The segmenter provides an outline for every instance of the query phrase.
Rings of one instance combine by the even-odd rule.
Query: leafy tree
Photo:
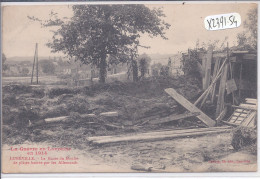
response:
[[[24,76],[28,75],[29,71],[29,69],[25,67],[23,67],[21,71],[22,75]]]
[[[118,62],[134,61],[137,55],[138,47],[144,47],[139,43],[140,34],[148,33],[151,36],[160,36],[164,39],[168,39],[165,36],[165,30],[171,26],[160,18],[165,16],[161,9],[150,9],[144,5],[72,5],[73,13],[72,18],[68,20],[60,19],[53,12],[51,19],[46,23],[42,21],[45,27],[52,26],[58,26],[59,28],[55,31],[51,42],[47,44],[54,52],[62,52],[70,57],[75,57],[75,59],[80,61],[85,64],[91,64],[99,68],[99,81],[104,83],[105,81],[108,63],[106,59],[108,55],[112,55],[116,58]]]
[[[8,66],[6,63],[5,65],[5,63],[7,59],[4,53],[2,55],[2,65],[3,71],[7,70]]]
[[[52,61],[48,60],[42,60],[38,62],[40,63],[39,64],[42,69],[42,72],[48,74],[54,74],[55,70],[55,66]]]
[[[244,22],[244,26],[246,30],[241,33],[240,32],[237,36],[238,47],[243,48],[241,49],[252,50],[257,50],[257,18],[258,16],[257,11],[257,7],[250,10],[247,15],[247,19]]]
[[[140,55],[137,60],[139,61],[139,68],[140,74],[141,76],[139,77],[143,78],[148,71],[150,65],[151,59],[148,55],[144,53],[145,54]]]
[[[159,76],[160,75],[160,71],[162,67],[162,64],[160,63],[156,63],[152,65],[151,64],[152,74],[154,76]]]
[[[166,76],[164,77],[169,76],[169,66],[162,65],[164,66],[161,67],[160,74],[162,76]]]

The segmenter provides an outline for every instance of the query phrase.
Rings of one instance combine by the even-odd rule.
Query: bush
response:
[[[236,128],[233,132],[232,140],[231,144],[235,150],[238,150],[245,146],[248,146],[252,144],[256,143],[257,139],[257,133],[256,129],[245,127],[241,127],[243,126]]]
[[[8,85],[3,87],[3,93],[9,93],[18,94],[31,93],[32,91],[32,87],[30,86],[24,85],[18,84],[20,85],[16,84],[17,85],[11,84],[13,85]]]
[[[15,106],[17,102],[16,97],[15,95],[8,94],[4,94],[3,97],[3,104],[8,105]]]
[[[68,88],[54,88],[50,90],[48,94],[48,96],[51,98],[55,98],[53,97],[59,96],[65,94],[76,94],[78,91],[74,89]]]
[[[201,78],[200,71],[200,69],[198,67],[198,62],[201,63],[201,60],[199,58],[199,54],[197,50],[191,50],[189,51],[190,55],[189,54],[190,58],[185,58],[183,55],[182,61],[183,65],[182,69],[185,75],[189,75],[195,77],[199,79]]]
[[[33,92],[32,97],[41,98],[43,98],[45,95],[44,89],[40,88],[42,89],[33,89]]]

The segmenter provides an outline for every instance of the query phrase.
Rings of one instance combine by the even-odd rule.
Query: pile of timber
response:
[[[227,121],[222,120],[223,123],[234,126],[240,126],[249,127],[253,128],[256,127],[257,111],[257,99],[247,98],[245,99],[245,103],[243,103],[238,106],[236,106],[232,105],[233,109],[234,107],[235,109],[233,113]]]
[[[190,129],[178,130],[158,131],[144,133],[134,134],[121,135],[109,136],[104,136],[88,137],[87,139],[90,143],[94,144],[99,145],[114,143],[127,142],[144,141],[148,141],[165,140],[176,138],[185,137],[190,136],[188,137],[193,137],[203,135],[207,135],[219,133],[229,132],[232,128],[229,126],[223,126],[221,127],[202,128]]]

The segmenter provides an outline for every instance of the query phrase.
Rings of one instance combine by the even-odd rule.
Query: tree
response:
[[[7,70],[8,66],[5,62],[6,62],[7,59],[4,53],[2,55],[2,65],[3,71]]]
[[[159,76],[160,75],[160,71],[162,67],[162,64],[161,63],[158,63],[151,65],[152,73],[153,76]]]
[[[150,65],[151,59],[148,55],[144,53],[145,54],[143,54],[138,57],[139,65],[140,77],[143,78],[148,71]]]
[[[43,73],[50,74],[54,74],[55,70],[55,66],[52,61],[48,60],[43,60],[39,61],[39,63]]]
[[[124,62],[134,60],[137,54],[138,47],[144,47],[139,43],[140,34],[146,33],[150,36],[160,36],[164,39],[168,39],[165,36],[165,30],[171,26],[160,18],[165,16],[161,9],[150,9],[144,5],[72,5],[73,13],[73,17],[68,20],[59,19],[55,13],[52,13],[52,18],[47,23],[43,23],[44,27],[53,26],[59,26],[58,30],[54,31],[54,35],[51,42],[47,44],[52,50],[52,52],[62,52],[70,57],[75,57],[75,59],[80,61],[85,64],[91,64],[99,68],[99,81],[104,84],[105,81],[108,63],[106,59],[108,54],[114,56],[118,62]],[[127,56],[127,58],[122,58],[122,56]]]
[[[257,7],[252,9],[247,13],[247,18],[244,22],[244,26],[246,30],[244,30],[241,34],[240,32],[237,36],[238,47],[248,50],[257,50],[257,19],[258,15],[257,12]]]
[[[25,76],[29,73],[29,69],[25,67],[23,67],[21,71],[22,75]]]

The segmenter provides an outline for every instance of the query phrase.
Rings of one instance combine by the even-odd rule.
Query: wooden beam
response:
[[[222,120],[220,121],[228,125],[235,126],[239,126],[241,124],[232,123]]]
[[[167,93],[175,100],[189,111],[192,112],[200,112],[200,115],[198,116],[197,117],[208,126],[211,127],[213,127],[215,125],[215,121],[213,120],[205,114],[193,104],[190,102],[185,98],[179,94],[173,89],[171,88],[167,88],[169,89],[165,89],[166,94]]]
[[[244,106],[242,105],[238,106],[232,105],[233,108],[241,109],[250,110],[257,110],[257,107],[255,106]]]
[[[159,124],[169,122],[178,120],[183,119],[190,117],[194,117],[199,115],[200,113],[198,112],[194,112],[196,113],[187,113],[176,115],[167,116],[167,117],[159,119],[154,120],[147,122],[150,124]]]
[[[214,59],[217,58],[225,58],[226,57],[226,53],[221,52],[219,53],[213,53],[213,57]]]
[[[202,61],[202,69],[203,73],[202,80],[202,86],[203,90],[206,90],[207,86],[206,88],[206,67],[207,57],[205,56],[203,56]]]
[[[217,58],[215,62],[213,73],[213,80],[215,78],[219,69],[219,67],[221,60],[220,58]],[[216,89],[215,91],[216,85],[216,83],[214,83],[212,88],[211,95],[211,103],[214,103],[215,95],[215,93]]]
[[[189,133],[199,131],[210,131],[215,130],[228,129],[231,127],[227,126],[222,126],[218,127],[202,128],[182,129],[178,129],[174,130],[170,129],[159,130],[151,132],[139,133],[131,133],[123,135],[104,136],[100,136],[88,137],[87,140],[90,141],[102,140],[114,138],[119,138],[123,136],[138,136],[136,135],[145,136],[155,136],[164,133],[164,134],[181,133]]]
[[[145,141],[165,140],[180,137],[193,136],[191,137],[202,135],[206,135],[225,132],[230,132],[232,128],[225,126],[224,127],[212,128],[189,129],[185,130],[168,131],[164,132],[164,131],[154,133],[142,133],[134,135],[129,135],[113,136],[107,136],[91,137],[87,138],[88,141],[94,144],[100,144],[98,145],[113,143],[125,142],[144,141]]]
[[[257,104],[257,99],[249,98],[247,98],[245,99],[246,103],[253,104]]]
[[[225,107],[218,117],[216,119],[217,122],[222,120],[225,116],[227,112],[227,107]]]
[[[204,90],[208,88],[210,84],[211,70],[212,58],[213,48],[211,47],[209,47],[208,50],[206,57],[205,72],[205,83],[203,88]]]
[[[226,65],[224,66],[220,82],[219,91],[218,99],[217,103],[216,116],[220,116],[219,115],[224,108],[225,92],[226,88],[227,74],[228,68],[228,64],[224,64]]]
[[[249,53],[249,51],[232,51],[231,54],[245,54]]]
[[[242,58],[244,60],[257,60],[257,55],[255,54],[244,54]]]
[[[47,123],[57,122],[62,121],[67,121],[69,118],[69,116],[60,116],[62,117],[48,118],[47,118],[43,120]]]
[[[258,112],[255,111],[251,112],[247,118],[241,123],[242,126],[246,126],[246,127],[250,125],[248,124],[250,124],[252,120],[254,120],[257,113]]]

